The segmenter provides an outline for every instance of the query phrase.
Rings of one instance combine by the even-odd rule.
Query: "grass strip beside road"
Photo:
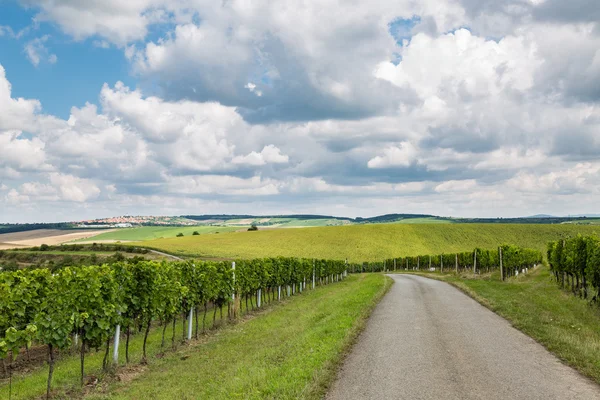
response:
[[[508,279],[506,282],[501,282],[497,273],[489,277],[475,277],[471,274],[456,275],[450,274],[416,273],[424,276],[449,282],[482,304],[508,320],[511,324],[543,345],[565,363],[575,368],[585,375],[600,383],[600,307],[560,289],[552,277],[548,268],[544,266],[540,266],[528,274]]]
[[[146,371],[128,384],[115,383],[104,393],[94,393],[90,397],[96,399],[195,399],[199,398],[212,399],[318,399],[323,397],[329,385],[335,377],[340,363],[362,329],[371,311],[391,285],[392,280],[379,274],[350,275],[347,280],[312,291],[308,291],[281,304],[275,304],[255,317],[227,327],[207,340],[166,355],[161,359],[153,360]]]

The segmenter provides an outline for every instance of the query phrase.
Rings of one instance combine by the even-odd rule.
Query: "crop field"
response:
[[[163,238],[175,238],[180,232],[185,236],[190,236],[196,231],[200,234],[208,234],[230,232],[235,231],[240,229],[240,227],[208,226],[194,226],[176,227],[170,226],[166,227],[160,226],[150,226],[146,227],[126,228],[114,230],[110,232],[102,233],[91,238],[79,240],[76,242],[90,242],[94,241],[98,242],[109,241],[139,241]]]
[[[404,224],[449,224],[454,223],[456,222],[450,219],[442,219],[434,217],[424,217],[422,218],[415,218],[403,219],[395,222],[395,223]]]
[[[251,258],[281,256],[317,258],[346,259],[357,262],[381,260],[385,258],[468,251],[472,251],[474,247],[491,248],[508,243],[523,247],[536,249],[545,253],[547,242],[564,237],[574,236],[579,233],[586,235],[600,234],[600,226],[565,225],[505,224],[371,224],[334,227],[322,227],[306,229],[283,229],[252,232],[237,232],[215,235],[192,236],[145,241],[137,244],[183,256],[231,258]]]
[[[99,234],[107,233],[106,230],[93,230],[75,229],[69,230],[47,229],[37,229],[29,231],[9,233],[0,234],[0,250],[23,247],[39,246],[42,244],[54,245],[76,240],[83,240]]]

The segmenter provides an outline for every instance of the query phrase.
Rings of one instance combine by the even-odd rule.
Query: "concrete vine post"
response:
[[[502,247],[499,247],[499,262],[500,266],[501,280],[504,281],[504,275],[503,264]]]
[[[441,265],[440,271],[442,274],[443,270],[443,255],[440,255],[440,267]]]
[[[473,273],[476,274],[477,257],[477,249],[475,249],[474,254],[474,260],[473,269]]]
[[[237,312],[239,308],[239,303],[241,300],[241,298],[236,298],[235,291],[236,274],[235,276],[236,264],[234,260],[232,263],[232,275],[233,283],[232,304],[232,312],[233,318],[237,318]]]
[[[458,273],[458,254],[455,254],[455,268],[457,275]]]
[[[431,270],[431,255],[429,255],[429,270]]]
[[[187,339],[188,341],[191,340],[192,336],[193,319],[193,315],[194,307],[190,307],[190,309],[188,319],[187,335]]]
[[[121,327],[119,323],[116,327],[114,339],[113,354],[113,363],[118,367],[119,349],[120,333]],[[119,314],[120,316],[120,311]]]
[[[315,267],[316,262],[313,258],[313,270],[312,285],[312,289],[315,289],[315,279],[316,265]]]

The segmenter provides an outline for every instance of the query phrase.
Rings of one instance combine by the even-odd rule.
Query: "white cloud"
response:
[[[244,86],[244,87],[257,96],[260,97],[262,96],[262,91],[256,89],[256,85],[250,82]]]
[[[76,177],[77,176],[55,173],[51,173],[49,178],[50,182],[57,190],[63,200],[77,202],[84,202],[96,198],[100,194],[100,190],[92,181]]]
[[[143,39],[147,33],[148,25],[157,21],[158,14],[149,12],[154,6],[158,6],[161,2],[153,0],[129,0],[125,2],[117,0],[108,0],[97,2],[74,2],[67,0],[23,0],[24,3],[40,10],[35,19],[39,21],[52,21],[57,23],[63,31],[79,40],[98,35],[118,45],[123,45],[132,41]]]
[[[50,53],[46,46],[49,37],[50,36],[46,35],[39,38],[34,39],[26,43],[24,50],[25,53],[30,62],[36,67],[42,62],[47,62],[51,64],[55,64],[58,59],[56,55]]]
[[[38,138],[26,139],[21,137],[20,131],[0,131],[0,168],[7,167],[22,171],[37,171],[48,170],[52,168],[47,162],[44,142]]]
[[[260,166],[268,164],[284,164],[289,162],[289,156],[281,154],[281,150],[273,145],[266,145],[260,153],[253,151],[249,154],[245,156],[237,156],[232,159],[232,164],[243,164],[256,166]]]
[[[399,146],[389,147],[383,150],[383,156],[377,156],[368,161],[368,167],[371,168],[407,167],[414,163],[417,159],[418,150],[409,142],[402,142]]]
[[[439,193],[452,192],[469,192],[473,190],[477,186],[477,182],[473,179],[465,180],[460,181],[452,180],[444,182],[436,186],[434,190]]]
[[[541,61],[536,59],[536,47],[532,42],[520,37],[507,36],[498,42],[475,36],[467,29],[460,29],[455,32],[436,37],[431,37],[422,33],[413,37],[409,45],[401,51],[403,59],[396,67],[388,62],[382,63],[376,71],[376,76],[389,81],[399,86],[412,87],[424,100],[434,96],[438,99],[460,99],[467,100],[496,95],[505,90],[525,91],[533,86],[533,76]]]

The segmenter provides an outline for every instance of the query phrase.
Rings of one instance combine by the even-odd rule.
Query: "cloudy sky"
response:
[[[316,213],[346,216],[368,216],[394,212],[462,216],[519,216],[542,213],[563,215],[600,212],[600,2],[596,0],[277,0],[0,0],[0,222],[63,221],[119,215],[237,213]]]

